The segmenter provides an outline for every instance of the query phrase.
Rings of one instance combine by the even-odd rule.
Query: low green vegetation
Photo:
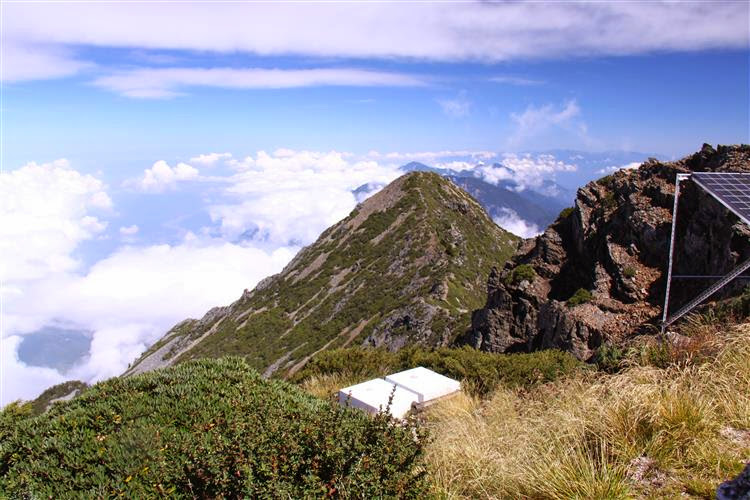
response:
[[[591,301],[593,297],[590,291],[580,288],[566,301],[566,305],[571,308]]]
[[[417,366],[422,366],[463,382],[463,387],[473,394],[486,395],[501,386],[510,388],[527,387],[554,380],[587,367],[569,353],[555,350],[546,350],[532,353],[502,354],[484,352],[468,347],[427,350],[416,347],[405,348],[394,353],[383,349],[371,349],[358,347],[322,352],[292,379],[309,388],[320,387],[311,391],[323,397],[335,389],[335,385],[354,383],[378,377]]]
[[[614,174],[610,174],[601,178],[596,181],[599,185],[603,186],[609,189],[613,189],[615,180],[615,176]]]
[[[567,218],[574,213],[575,209],[575,207],[567,207],[563,209],[562,209],[557,218],[557,220],[562,220]]]
[[[610,373],[614,373],[620,370],[624,363],[626,356],[626,350],[614,344],[608,343],[603,343],[597,350],[593,358],[592,362],[596,365],[598,369]]]
[[[528,264],[522,264],[517,266],[510,272],[506,278],[506,283],[514,285],[517,285],[524,281],[532,282],[537,275],[536,272],[532,266]]]
[[[324,352],[294,377],[309,392],[326,380],[364,379],[420,364],[464,381],[465,391],[430,407],[401,427],[382,414],[374,418],[327,401],[307,394],[288,382],[264,380],[239,357],[191,362],[141,375],[99,383],[71,401],[61,402],[40,416],[33,416],[31,403],[11,403],[0,414],[0,498],[126,497],[229,498],[317,498],[321,497],[362,498],[711,498],[720,482],[739,474],[750,449],[750,324],[731,326],[714,310],[690,317],[680,326],[681,340],[644,339],[627,349],[605,343],[595,357],[600,371],[588,369],[568,355],[555,351],[507,355],[480,352],[468,348],[423,350],[412,347],[396,353],[378,349],[341,349]]]
[[[178,497],[191,498],[317,498],[330,496],[368,498],[399,497],[412,498],[424,496],[426,485],[421,465],[424,437],[416,428],[391,425],[390,419],[382,414],[375,418],[313,397],[285,382],[264,380],[239,357],[187,363],[145,374],[99,383],[71,401],[54,405],[50,410],[34,418],[29,404],[9,404],[0,414],[0,498],[94,498],[122,496],[129,498]]]
[[[623,275],[627,278],[631,278],[635,277],[637,273],[636,269],[630,266],[626,266],[623,271]]]
[[[46,411],[49,406],[62,398],[71,398],[88,387],[86,383],[74,380],[58,384],[47,389],[41,395],[31,402],[31,410],[34,415],[38,415]]]

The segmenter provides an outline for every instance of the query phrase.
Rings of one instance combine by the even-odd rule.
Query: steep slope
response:
[[[178,324],[140,358],[126,373],[136,373],[190,359],[228,355],[244,355],[250,364],[266,374],[287,375],[296,372],[316,353],[325,349],[361,344],[387,347],[394,350],[408,344],[435,346],[447,345],[469,328],[471,311],[481,306],[485,295],[485,279],[493,264],[506,261],[517,247],[518,239],[495,225],[476,201],[449,181],[433,173],[415,172],[401,177],[357,207],[348,217],[325,231],[314,244],[303,249],[281,273],[263,281],[230,306],[212,309],[200,320],[189,319]]]
[[[575,207],[566,212],[540,236],[526,241],[502,271],[494,270],[489,277],[487,305],[474,313],[471,332],[464,340],[475,347],[494,352],[513,352],[555,347],[570,351],[581,359],[588,359],[605,340],[617,341],[637,332],[653,331],[663,299],[676,174],[694,171],[721,171],[750,172],[750,146],[720,146],[717,151],[706,144],[700,152],[677,162],[667,163],[651,160],[634,170],[623,170],[593,182],[578,191]],[[722,275],[750,256],[750,229],[700,188],[687,181],[680,199],[675,273],[686,275]],[[679,281],[673,288],[673,307],[678,307],[707,286],[711,281]],[[747,283],[735,282],[724,294],[736,292]]]

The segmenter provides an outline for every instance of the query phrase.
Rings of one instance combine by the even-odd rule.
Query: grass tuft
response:
[[[435,495],[447,498],[482,497],[511,498],[606,498],[711,496],[719,483],[737,474],[750,454],[750,442],[732,437],[750,430],[750,323],[714,335],[710,342],[707,337],[710,327],[699,321],[696,332],[703,330],[702,346],[710,346],[694,364],[681,355],[663,367],[630,365],[617,374],[577,372],[566,378],[530,388],[501,388],[485,401],[465,396],[440,403],[428,413],[427,424],[432,436],[426,455]],[[649,465],[638,470],[638,463]]]

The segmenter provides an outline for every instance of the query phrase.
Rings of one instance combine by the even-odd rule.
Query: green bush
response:
[[[532,282],[537,275],[536,272],[532,266],[528,264],[523,264],[515,267],[508,275],[506,279],[506,283],[510,284],[517,285],[523,281],[527,281]]]
[[[579,288],[566,302],[567,307],[574,307],[584,303],[590,302],[593,298],[591,292],[583,288]]]
[[[28,402],[14,401],[5,406],[0,413],[0,447],[2,447],[3,443],[8,437],[12,435],[16,426],[27,418],[33,415],[33,411],[32,404]]]
[[[599,185],[603,186],[609,189],[612,189],[614,185],[615,178],[614,174],[612,174],[601,178],[596,181]]]
[[[148,498],[163,496],[198,498],[306,498],[332,496],[371,498],[424,496],[426,484],[421,463],[424,434],[412,425],[396,426],[385,413],[372,418],[357,410],[345,409],[303,393],[300,389],[285,382],[264,380],[239,357],[216,360],[202,360],[127,378],[114,378],[90,388],[72,401],[60,403],[38,417],[18,418],[18,405],[2,412],[0,422],[14,420],[12,431],[1,436],[0,454],[0,497],[25,498],[111,497]]]
[[[355,347],[325,351],[317,355],[292,380],[300,383],[314,376],[339,375],[363,380],[385,376],[391,373],[415,367],[422,366],[463,382],[466,390],[481,396],[490,393],[501,384],[510,387],[529,387],[538,383],[552,381],[586,366],[568,353],[555,350],[545,350],[532,353],[502,354],[484,352],[469,347],[428,350],[417,347],[410,347],[394,352],[384,350]]]
[[[557,220],[560,220],[568,218],[571,214],[573,214],[575,210],[575,207],[569,207],[562,209],[558,216]]]
[[[598,348],[592,361],[595,363],[598,369],[610,373],[614,373],[620,370],[626,358],[627,354],[622,348],[609,343],[605,343]]]
[[[623,275],[627,278],[632,278],[636,276],[637,272],[635,268],[628,266],[623,271]]]

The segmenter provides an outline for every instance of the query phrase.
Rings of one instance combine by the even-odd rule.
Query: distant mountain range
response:
[[[501,161],[486,163],[469,158],[459,161],[468,168],[437,167],[414,161],[400,167],[403,172],[421,171],[434,172],[447,178],[468,192],[482,204],[492,218],[501,225],[511,223],[525,222],[526,234],[518,234],[527,237],[541,231],[555,220],[562,209],[572,206],[578,188],[593,180],[612,173],[624,167],[632,168],[651,157],[663,159],[660,155],[623,151],[608,151],[596,153],[570,150],[553,150],[536,153],[521,153],[511,157],[536,162],[555,162],[573,168],[553,173],[550,178],[541,179],[536,175],[532,186],[522,185],[512,179],[497,180],[485,175],[487,171],[504,169],[507,175],[513,176],[516,172]],[[355,190],[355,195],[363,197],[378,187],[367,184]]]
[[[403,172],[423,171],[434,172],[447,178],[473,196],[496,222],[500,223],[502,219],[510,217],[520,219],[534,225],[539,231],[554,221],[561,210],[570,205],[575,197],[575,193],[551,180],[544,181],[539,188],[533,189],[528,188],[524,189],[512,180],[503,180],[496,183],[490,182],[477,175],[475,170],[459,170],[435,168],[418,162],[412,162],[400,167]]]

